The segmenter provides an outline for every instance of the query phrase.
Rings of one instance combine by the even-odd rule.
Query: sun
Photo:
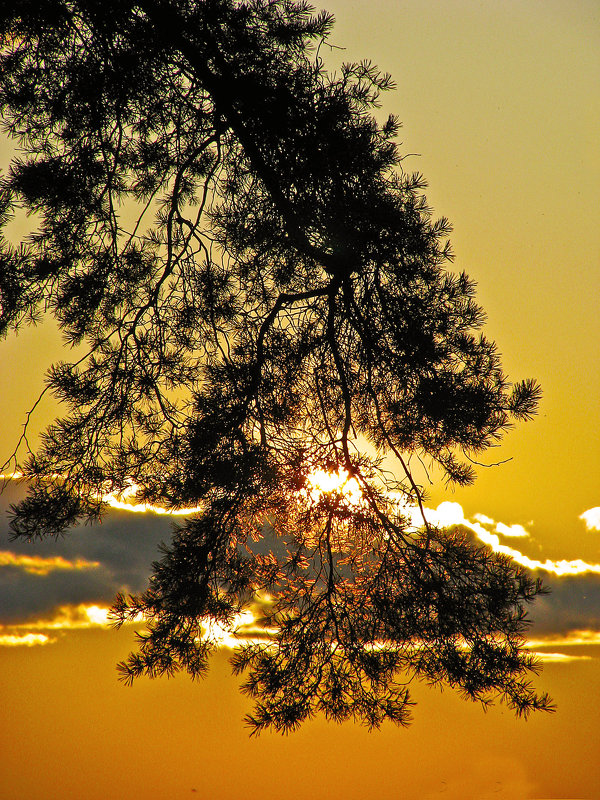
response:
[[[318,502],[323,495],[334,494],[341,494],[349,505],[359,505],[364,497],[356,478],[350,476],[346,470],[341,468],[336,471],[328,471],[321,469],[312,470],[307,476],[306,481],[310,499],[314,502]]]

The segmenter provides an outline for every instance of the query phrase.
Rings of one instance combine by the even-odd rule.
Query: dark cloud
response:
[[[550,633],[565,633],[571,630],[600,630],[600,576],[595,574],[584,574],[577,576],[559,577],[540,571],[539,575],[550,590],[550,594],[539,597],[531,607],[530,615],[533,621],[530,635],[546,635]]]
[[[7,511],[10,502],[14,502],[23,489],[10,487],[0,498],[0,549],[23,555],[48,557],[59,556],[71,561],[81,558],[100,563],[99,567],[82,571],[54,571],[44,575],[32,575],[15,566],[0,567],[0,624],[9,624],[40,615],[59,605],[86,603],[110,603],[118,591],[138,592],[145,589],[153,561],[159,557],[158,544],[170,541],[173,522],[172,518],[150,514],[141,515],[109,510],[102,524],[74,528],[67,536],[31,542],[10,539]]]

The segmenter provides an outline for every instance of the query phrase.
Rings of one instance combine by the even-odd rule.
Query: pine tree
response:
[[[392,82],[369,62],[345,66],[335,75],[323,63],[333,18],[292,0],[23,0],[1,6],[0,102],[6,131],[20,149],[0,187],[0,222],[23,210],[38,216],[39,229],[17,248],[2,240],[0,275],[0,323],[3,334],[47,314],[55,316],[66,342],[84,355],[51,366],[47,384],[68,410],[46,430],[40,449],[19,463],[31,487],[11,520],[15,535],[29,538],[60,534],[78,522],[101,520],[107,494],[135,486],[140,500],[172,509],[193,506],[199,510],[175,531],[142,596],[118,596],[113,612],[121,622],[142,613],[148,622],[137,652],[119,667],[125,680],[184,671],[203,676],[216,641],[205,632],[208,622],[231,627],[240,611],[260,604],[263,638],[242,642],[233,657],[234,670],[245,674],[244,690],[256,700],[250,728],[288,731],[319,711],[338,721],[352,718],[377,728],[385,718],[405,725],[411,706],[407,685],[414,675],[430,683],[446,683],[485,705],[498,696],[519,714],[551,706],[526,680],[537,664],[524,648],[525,605],[544,589],[520,567],[474,542],[462,531],[412,525],[407,506],[422,506],[423,494],[409,467],[413,457],[461,486],[474,480],[472,462],[517,420],[532,417],[540,394],[536,382],[509,383],[493,343],[480,333],[484,318],[468,276],[451,271],[448,220],[432,218],[420,174],[406,174],[396,141],[397,119],[378,124],[372,112]],[[318,469],[344,476],[357,490],[315,491],[310,480]]]

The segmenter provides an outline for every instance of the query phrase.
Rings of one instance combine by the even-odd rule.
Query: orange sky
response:
[[[129,690],[115,681],[114,663],[125,654],[131,642],[127,632],[78,631],[47,647],[0,649],[0,667],[3,677],[4,723],[0,738],[3,764],[0,795],[7,800],[142,798],[161,800],[198,797],[228,800],[274,794],[287,800],[383,798],[413,800],[442,797],[457,800],[523,800],[529,798],[596,798],[599,781],[597,712],[600,702],[597,659],[546,665],[539,687],[550,690],[561,707],[557,714],[517,722],[508,711],[496,708],[484,714],[479,707],[464,702],[453,694],[415,686],[416,707],[412,727],[400,730],[387,726],[374,734],[351,724],[336,726],[317,719],[288,737],[268,733],[251,740],[240,721],[247,708],[221,656],[216,658],[208,678],[195,686],[184,676],[170,681],[141,680]]]
[[[421,154],[406,161],[405,168],[422,170],[430,185],[427,195],[436,212],[452,220],[456,264],[479,283],[479,299],[489,315],[487,333],[498,342],[508,373],[516,379],[537,376],[545,391],[538,419],[515,429],[489,460],[513,459],[498,468],[480,470],[476,486],[448,495],[441,486],[430,487],[430,507],[445,501],[459,503],[469,521],[482,514],[501,543],[538,560],[577,560],[600,564],[600,531],[579,516],[600,505],[600,412],[599,327],[600,229],[598,219],[600,100],[600,6],[593,0],[337,0],[326,5],[338,17],[332,41],[346,47],[343,59],[370,58],[394,76],[398,90],[383,97],[383,111],[401,117],[403,152]],[[0,636],[47,636],[47,645],[0,646],[4,713],[0,733],[0,796],[3,800],[212,798],[227,800],[269,792],[287,798],[420,800],[440,797],[462,799],[600,798],[600,645],[561,645],[559,639],[578,629],[600,632],[600,578],[590,575],[553,580],[554,593],[539,604],[539,635],[555,637],[543,650],[568,657],[547,663],[536,685],[554,695],[560,711],[523,723],[502,708],[486,713],[451,694],[416,687],[415,721],[409,731],[386,727],[374,735],[350,724],[338,727],[317,720],[287,738],[267,734],[250,741],[240,721],[246,709],[221,655],[206,682],[194,686],[185,678],[140,683],[129,690],[117,683],[113,665],[131,649],[131,628],[115,633],[100,627],[81,610],[93,604],[105,607],[113,591],[143,575],[153,557],[155,542],[168,534],[168,520],[130,518],[115,511],[101,531],[77,531],[68,542],[25,550],[0,538]],[[3,414],[0,420],[0,461],[13,449],[26,408],[34,401],[47,363],[60,354],[60,343],[47,325],[0,344]],[[63,606],[63,628],[14,627],[28,619],[57,619],[57,606]],[[53,412],[47,402],[33,424],[39,428]],[[507,535],[514,525],[522,525],[527,536]]]

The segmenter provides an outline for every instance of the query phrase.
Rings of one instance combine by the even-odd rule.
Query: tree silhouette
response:
[[[407,506],[422,506],[422,491],[411,473],[410,458],[440,469],[449,481],[464,485],[474,480],[473,463],[513,422],[533,415],[540,392],[534,381],[509,384],[493,344],[479,333],[484,318],[468,276],[449,271],[448,221],[431,219],[420,174],[406,174],[395,140],[397,120],[378,124],[371,113],[392,80],[366,61],[329,74],[322,58],[333,19],[301,2],[276,0],[23,0],[2,6],[1,103],[5,128],[21,150],[1,184],[1,222],[20,209],[38,215],[38,230],[16,248],[3,239],[0,274],[1,324],[3,333],[51,313],[79,358],[51,366],[46,384],[70,411],[47,429],[39,450],[20,465],[31,487],[11,520],[15,535],[28,538],[59,534],[77,522],[101,519],[107,494],[135,486],[139,500],[173,509],[192,506],[199,508],[173,535],[142,596],[118,596],[113,613],[122,622],[142,612],[148,622],[137,652],[119,667],[125,680],[184,671],[203,676],[216,638],[205,631],[209,622],[232,627],[240,611],[260,602],[263,637],[240,642],[232,660],[255,704],[250,726],[288,731],[317,712],[339,721],[352,717],[376,728],[384,720],[408,722],[410,679],[448,684],[485,705],[498,696],[519,714],[551,706],[526,680],[537,664],[523,648],[527,604],[543,589],[521,567],[470,540],[464,532],[411,524]],[[310,488],[316,469],[353,480],[359,496]]]

